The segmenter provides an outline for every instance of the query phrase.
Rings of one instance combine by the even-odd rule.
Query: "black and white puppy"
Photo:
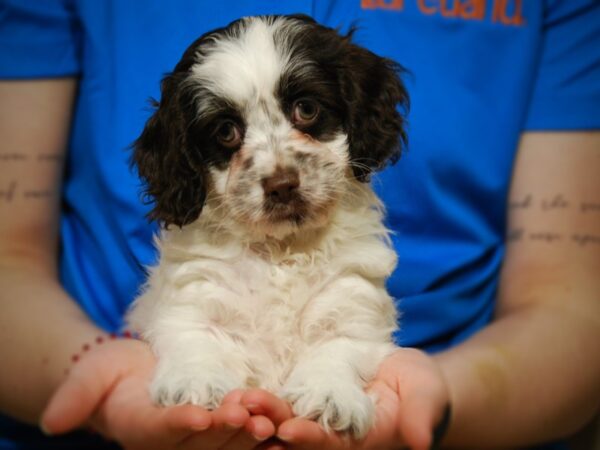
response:
[[[396,326],[396,310],[383,284],[397,262],[382,221],[382,206],[368,184],[369,174],[398,159],[405,138],[403,118],[397,108],[407,107],[407,94],[398,76],[400,66],[352,43],[350,39],[303,16],[264,16],[245,18],[202,36],[189,47],[173,72],[163,79],[161,100],[135,145],[134,161],[155,205],[150,216],[165,225],[157,241],[161,259],[129,314],[130,324],[150,343],[159,360],[151,387],[152,398],[161,405],[192,403],[215,409],[227,393],[235,388],[263,387],[290,401],[296,415],[317,419],[328,429],[349,431],[357,438],[363,437],[373,423],[374,404],[364,390],[383,358],[394,349],[390,335]]]

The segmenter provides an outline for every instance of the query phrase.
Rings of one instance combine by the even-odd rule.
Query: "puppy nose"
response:
[[[297,194],[297,189],[300,183],[298,173],[293,170],[279,170],[273,175],[262,180],[263,188],[267,199],[276,203],[289,203]]]

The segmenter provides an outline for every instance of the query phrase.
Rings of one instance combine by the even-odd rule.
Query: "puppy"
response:
[[[407,107],[407,94],[399,78],[400,66],[352,43],[350,36],[342,36],[305,16],[264,16],[245,18],[202,36],[189,47],[172,73],[162,80],[160,102],[135,144],[133,158],[154,206],[150,216],[164,226],[156,242],[161,258],[128,316],[131,325],[149,343],[159,359],[150,389],[153,400],[162,405],[191,403],[214,409],[232,389],[256,387],[267,389],[289,401],[295,414],[317,420],[327,429],[349,432],[356,438],[363,438],[373,423],[374,403],[364,390],[383,358],[394,349],[390,335],[396,327],[395,307],[383,284],[395,266],[396,258],[382,220],[382,206],[368,184],[369,174],[398,158],[405,139],[404,120],[398,110]]]

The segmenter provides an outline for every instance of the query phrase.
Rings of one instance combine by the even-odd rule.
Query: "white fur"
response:
[[[381,213],[377,200],[367,186],[349,180],[349,190],[326,227],[290,238],[286,243],[273,239],[253,243],[241,236],[224,232],[208,213],[190,226],[165,232],[157,241],[161,254],[160,264],[153,269],[144,293],[136,302],[130,316],[131,323],[151,344],[158,356],[158,369],[151,389],[154,400],[165,405],[190,402],[211,408],[217,407],[226,393],[235,388],[262,387],[291,400],[296,414],[321,419],[323,425],[339,430],[352,430],[357,437],[363,436],[373,423],[373,406],[363,390],[382,360],[393,348],[389,337],[396,326],[394,306],[384,288],[384,281],[394,268],[396,257],[387,242],[387,232],[381,224]]]
[[[390,336],[396,325],[396,311],[383,283],[395,267],[396,256],[389,243],[388,232],[382,224],[382,207],[368,184],[357,182],[349,171],[347,138],[341,133],[325,143],[299,136],[277,105],[273,92],[278,76],[289,61],[284,50],[274,47],[272,35],[275,24],[256,20],[241,39],[215,42],[214,51],[193,69],[193,82],[211,83],[211,89],[243,108],[248,126],[240,158],[253,158],[251,172],[233,164],[225,170],[211,169],[211,190],[200,218],[182,229],[172,228],[163,232],[156,240],[161,261],[152,271],[141,296],[135,302],[129,316],[130,324],[149,342],[159,359],[151,390],[152,398],[163,406],[189,402],[211,408],[217,407],[226,393],[236,388],[263,387],[290,401],[296,414],[317,419],[327,428],[349,431],[362,438],[373,424],[373,402],[363,390],[384,357],[394,349]],[[273,173],[278,165],[293,166],[299,171],[301,193],[314,206],[324,204],[327,208],[302,226],[271,223],[262,211],[263,194],[259,181]],[[298,154],[312,155],[313,165],[306,166],[296,162]],[[237,68],[235,80],[229,78],[232,66]]]

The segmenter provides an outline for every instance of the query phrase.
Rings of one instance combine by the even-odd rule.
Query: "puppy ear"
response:
[[[147,122],[139,138],[135,141],[132,161],[145,184],[144,193],[148,202],[155,204],[148,218],[158,220],[166,229],[171,223],[181,227],[197,219],[205,202],[206,194],[206,174],[203,165],[192,154],[193,148],[189,145],[188,132],[189,115],[193,106],[193,101],[185,94],[183,89],[186,72],[179,72],[175,72],[165,77],[161,84],[161,102],[153,104],[157,109]]]
[[[344,65],[340,71],[341,94],[347,103],[347,129],[351,164],[355,177],[361,181],[368,181],[370,173],[383,168],[388,163],[394,164],[399,158],[403,147],[407,144],[404,114],[408,111],[409,103],[408,94],[400,78],[403,69],[400,65],[389,59],[380,57],[365,49],[349,43],[347,56]],[[347,38],[349,42],[352,31]]]

